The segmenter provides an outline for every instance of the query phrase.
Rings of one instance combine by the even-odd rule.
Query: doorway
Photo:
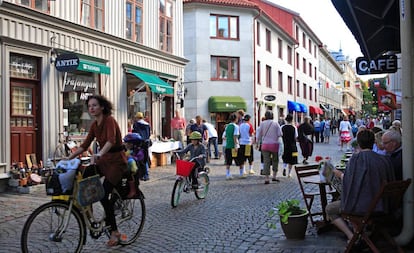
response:
[[[40,100],[40,90],[38,81],[22,81],[24,80],[14,81],[12,78],[11,83],[10,116],[11,146],[11,161],[14,163],[25,161],[26,154],[36,154],[36,157],[42,157],[41,139],[40,136],[41,128],[39,124],[40,120],[39,121],[40,114],[39,110]]]

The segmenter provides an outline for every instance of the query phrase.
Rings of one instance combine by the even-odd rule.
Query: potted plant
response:
[[[306,233],[308,222],[308,211],[305,209],[300,207],[300,201],[297,199],[292,199],[286,200],[280,202],[273,208],[268,212],[268,216],[271,218],[275,216],[275,215],[279,215],[280,219],[280,223],[283,231],[287,239],[304,239]],[[272,222],[268,223],[268,228],[276,228],[276,223]]]

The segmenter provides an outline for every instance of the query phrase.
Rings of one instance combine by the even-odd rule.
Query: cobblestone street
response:
[[[266,212],[280,200],[290,198],[299,198],[304,206],[296,178],[282,177],[280,163],[278,175],[281,182],[272,182],[268,185],[264,185],[264,178],[258,175],[260,159],[259,152],[255,153],[255,166],[256,174],[244,179],[237,179],[238,169],[235,165],[230,168],[235,180],[225,180],[225,168],[222,160],[212,160],[210,164],[210,190],[205,200],[197,200],[193,193],[183,195],[177,208],[172,209],[170,203],[171,194],[175,178],[175,165],[153,168],[150,172],[150,181],[142,182],[141,188],[145,195],[147,215],[144,228],[138,240],[132,245],[121,248],[106,248],[105,243],[108,238],[102,237],[98,240],[93,240],[89,238],[84,248],[84,252],[310,252],[343,252],[345,244],[345,237],[335,230],[318,235],[313,227],[309,224],[305,240],[298,241],[286,239],[279,225],[275,230],[266,227],[269,220]],[[18,194],[9,192],[0,194],[1,215],[0,220],[0,252],[20,252],[20,236],[23,225],[28,215],[39,205],[49,200],[44,191],[44,185],[32,186],[30,194]],[[332,140],[330,144],[315,144],[314,155],[331,156],[335,161],[340,159],[342,154]],[[315,207],[319,208],[319,201],[317,201]]]

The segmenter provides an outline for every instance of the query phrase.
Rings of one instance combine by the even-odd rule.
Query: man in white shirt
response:
[[[209,140],[208,138],[207,150],[208,148],[208,154],[210,158],[212,157],[211,150],[211,145],[215,146],[214,147],[214,159],[218,159],[219,158],[218,147],[218,135],[217,131],[213,125],[205,120],[203,120],[203,123],[207,128]]]
[[[247,173],[251,174],[255,174],[255,172],[252,167],[253,163],[253,155],[252,140],[252,136],[254,136],[255,132],[253,127],[250,121],[251,116],[249,114],[245,114],[243,119],[243,123],[240,124],[240,129],[239,127],[240,135],[239,141],[240,143],[241,154],[243,157],[243,161],[244,163],[247,159],[249,163],[249,168],[247,171],[243,169],[247,175]]]

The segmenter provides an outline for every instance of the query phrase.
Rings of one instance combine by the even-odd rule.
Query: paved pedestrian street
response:
[[[175,165],[153,168],[150,172],[150,180],[141,183],[141,188],[146,198],[145,200],[147,215],[143,231],[137,241],[132,246],[109,248],[104,245],[108,238],[102,237],[98,240],[88,239],[83,252],[252,252],[316,252],[320,253],[329,252],[343,252],[346,242],[345,236],[335,230],[329,231],[318,235],[315,229],[309,224],[305,240],[287,240],[284,236],[279,223],[276,229],[270,229],[266,226],[269,221],[267,214],[271,207],[281,200],[289,198],[298,198],[304,207],[303,201],[296,178],[283,177],[280,163],[278,175],[281,182],[275,182],[265,185],[263,177],[258,175],[260,159],[260,155],[256,151],[255,158],[255,168],[256,174],[244,179],[237,178],[239,172],[236,166],[230,167],[235,180],[225,180],[225,168],[222,160],[213,160],[208,165],[211,169],[209,174],[211,182],[209,193],[205,200],[197,200],[194,193],[184,194],[181,198],[177,208],[172,209],[170,203],[171,194],[175,178]],[[20,194],[9,192],[0,194],[0,252],[20,252],[20,236],[23,225],[27,217],[36,207],[49,200],[44,191],[44,185],[32,186],[30,194]],[[339,160],[342,154],[331,139],[331,144],[315,144],[314,155],[330,156]],[[319,207],[320,202],[316,201],[315,209]]]

